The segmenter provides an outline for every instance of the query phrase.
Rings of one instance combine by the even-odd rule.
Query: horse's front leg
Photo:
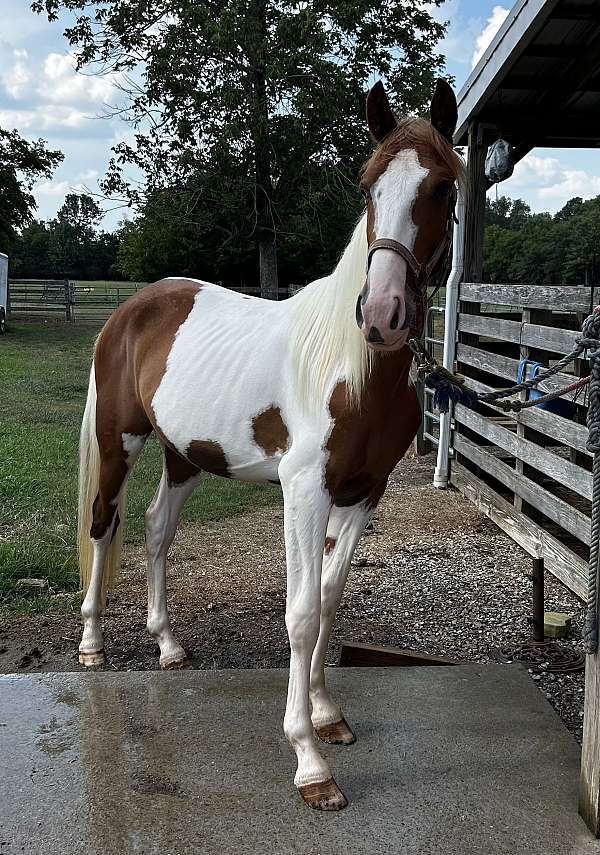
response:
[[[312,705],[312,723],[317,734],[324,742],[336,744],[352,744],[355,740],[355,735],[345,720],[340,708],[330,697],[325,684],[325,661],[330,634],[346,581],[353,554],[373,509],[363,502],[350,507],[333,507],[330,513],[325,540],[321,586],[321,604],[319,637],[312,657],[310,681],[310,697]]]
[[[326,762],[318,751],[310,715],[309,690],[311,660],[319,631],[320,619],[322,550],[331,503],[330,498],[323,488],[323,475],[321,467],[305,463],[299,454],[290,454],[280,463],[279,472],[284,498],[284,519],[287,571],[287,592],[286,623],[290,644],[290,669],[284,731],[297,756],[298,765],[294,782],[305,802],[311,807],[323,810],[339,810],[348,803],[336,785]]]

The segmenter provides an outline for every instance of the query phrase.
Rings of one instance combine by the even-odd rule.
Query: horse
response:
[[[361,175],[365,209],[333,273],[312,283],[287,300],[278,302],[242,295],[202,280],[170,277],[144,288],[113,312],[96,340],[80,439],[78,543],[83,597],[79,662],[92,667],[105,660],[100,617],[119,568],[126,481],[152,430],[162,445],[164,471],[145,518],[148,594],[147,629],[158,644],[162,669],[187,667],[186,653],[172,633],[166,606],[166,558],[183,506],[205,472],[227,477],[282,485],[287,579],[286,625],[290,647],[289,682],[283,730],[298,759],[294,782],[304,802],[318,810],[339,810],[348,803],[319,750],[315,736],[328,743],[350,745],[356,736],[326,687],[324,665],[330,633],[357,542],[385,490],[389,475],[412,443],[421,420],[420,406],[409,373],[412,357],[408,339],[421,333],[427,289],[450,244],[455,191],[464,167],[451,146],[458,113],[454,93],[446,81],[438,79],[430,107],[430,119],[395,117],[381,81],[374,85],[366,99],[367,123],[376,146]]]

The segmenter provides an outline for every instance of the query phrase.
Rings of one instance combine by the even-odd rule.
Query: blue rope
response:
[[[459,403],[469,407],[473,406],[478,400],[478,394],[464,385],[458,385],[454,384],[436,372],[432,372],[426,376],[425,383],[427,387],[434,390],[433,407],[441,413],[448,413],[450,408],[450,402],[454,404]]]

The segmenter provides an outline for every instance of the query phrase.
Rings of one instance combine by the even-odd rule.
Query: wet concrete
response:
[[[238,855],[387,855],[470,855],[581,855],[600,852],[576,813],[579,748],[523,670],[517,666],[467,665],[454,668],[334,669],[328,676],[359,739],[352,747],[322,746],[351,805],[340,814],[321,814],[305,808],[292,785],[294,762],[281,731],[288,674],[278,670],[216,672],[47,674],[0,677],[0,855],[122,855],[190,855],[194,853],[234,853]]]

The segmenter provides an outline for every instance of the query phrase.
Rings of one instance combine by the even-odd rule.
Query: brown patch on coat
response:
[[[112,523],[115,513],[114,502],[127,475],[127,452],[123,449],[122,434],[127,433],[137,436],[147,435],[157,428],[150,403],[164,373],[167,359],[177,332],[193,307],[195,297],[201,286],[188,280],[163,280],[140,291],[115,311],[103,328],[97,342],[94,359],[97,395],[96,416],[96,429],[101,461],[98,494],[94,503],[91,536],[95,538],[101,537]]]
[[[163,447],[165,458],[165,463],[167,475],[167,479],[170,486],[183,484],[200,473],[200,469],[168,445],[163,441]]]
[[[333,421],[333,427],[326,445],[329,454],[325,472],[325,485],[335,505],[351,506],[364,501],[370,509],[377,505],[385,489],[389,475],[411,445],[421,420],[421,412],[415,389],[409,382],[409,370],[412,357],[407,347],[397,352],[376,356],[371,374],[365,386],[360,407],[351,406],[348,402],[346,386],[342,381],[334,388],[328,407]]]
[[[186,450],[186,456],[197,468],[213,474],[225,477],[231,477],[225,453],[219,443],[209,440],[193,440]]]
[[[283,452],[287,450],[289,439],[289,432],[285,423],[282,418],[280,408],[272,406],[255,416],[252,420],[252,425],[254,440],[258,446],[262,448],[268,456],[272,456],[277,452]]]
[[[324,555],[329,555],[335,546],[337,540],[336,538],[327,536],[325,539],[324,550]]]

